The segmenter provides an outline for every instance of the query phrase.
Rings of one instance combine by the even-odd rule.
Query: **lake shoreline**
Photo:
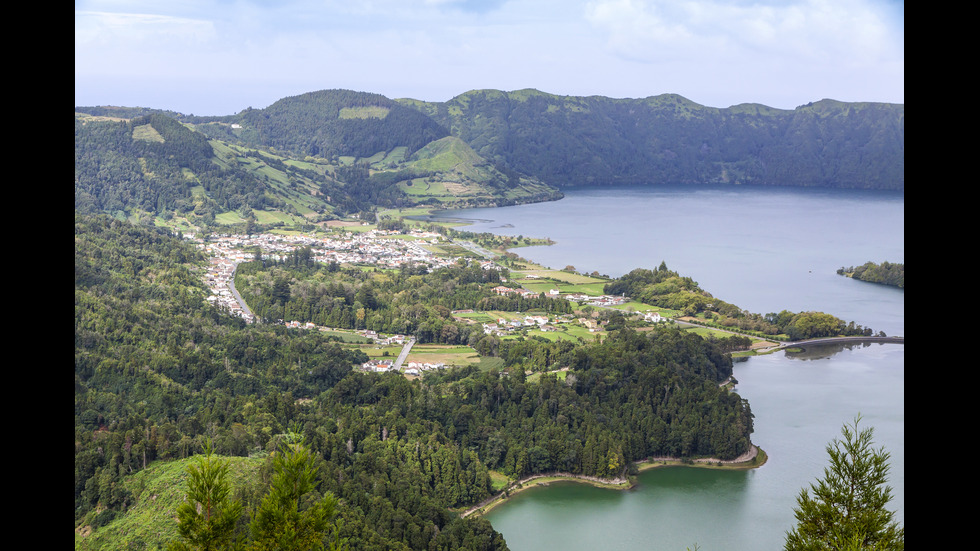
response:
[[[597,487],[622,491],[634,488],[637,483],[634,476],[623,478],[606,479],[569,473],[544,473],[529,476],[511,483],[497,494],[478,504],[460,512],[460,517],[464,518],[473,515],[484,515],[505,502],[512,496],[531,488],[547,486],[559,482],[571,482],[584,483]],[[722,460],[715,458],[702,458],[696,459],[663,457],[649,458],[634,463],[639,473],[659,467],[686,467],[733,470],[744,470],[758,468],[766,463],[768,456],[761,448],[753,445],[751,450],[734,460]]]

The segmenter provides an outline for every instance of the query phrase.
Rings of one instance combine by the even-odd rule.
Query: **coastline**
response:
[[[532,475],[510,483],[497,494],[460,512],[460,517],[465,518],[473,514],[484,515],[505,502],[512,496],[525,490],[558,482],[570,482],[585,483],[597,487],[622,491],[632,489],[636,484],[635,477],[607,479],[569,473],[552,472]],[[670,466],[743,470],[757,468],[765,464],[768,458],[764,451],[753,444],[748,452],[732,460],[722,460],[715,458],[704,458],[694,459],[663,457],[652,457],[634,463],[639,473],[656,468]]]
[[[623,491],[635,487],[636,481],[634,475],[625,478],[605,479],[569,473],[554,472],[531,475],[511,482],[496,494],[459,512],[461,519],[474,514],[484,515],[499,505],[506,502],[511,496],[531,488],[548,485],[557,482],[570,482],[585,483],[597,487]],[[638,473],[659,467],[676,466],[723,469],[746,470],[760,467],[766,463],[768,456],[764,451],[753,444],[749,451],[732,460],[722,460],[715,458],[700,458],[696,459],[669,457],[651,457],[634,463]],[[468,226],[479,220],[456,217],[439,217],[439,209],[426,210],[425,215],[418,215],[407,217],[418,221],[439,222],[453,227]],[[506,249],[519,248],[519,246]]]

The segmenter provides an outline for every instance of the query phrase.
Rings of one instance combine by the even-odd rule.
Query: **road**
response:
[[[242,308],[244,313],[248,316],[247,319],[251,319],[257,322],[259,321],[252,313],[244,300],[238,292],[234,285],[235,273],[233,270],[231,277],[228,282],[230,290],[236,300]],[[237,264],[235,264],[235,268],[237,269]]]
[[[407,357],[411,349],[416,342],[414,338],[411,338],[403,347],[400,353],[393,366],[395,370],[399,370]]]
[[[497,255],[490,251],[471,242],[459,240],[458,241],[454,241],[454,243],[467,249],[474,253],[484,257],[488,259],[494,259]]]

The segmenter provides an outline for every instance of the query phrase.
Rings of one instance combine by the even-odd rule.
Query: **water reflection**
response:
[[[804,360],[804,361],[826,359],[846,350],[850,351],[867,348],[874,346],[883,346],[885,343],[875,342],[852,342],[850,343],[810,344],[797,348],[789,348],[785,350],[785,355],[787,359]]]

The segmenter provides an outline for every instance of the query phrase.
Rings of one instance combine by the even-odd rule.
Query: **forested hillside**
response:
[[[557,96],[528,89],[509,93],[492,90],[471,91],[443,103],[388,99],[377,94],[326,89],[283,99],[268,107],[220,117],[194,117],[168,111],[125,107],[75,107],[75,207],[82,213],[105,213],[132,221],[190,229],[235,229],[309,225],[354,215],[369,216],[374,209],[423,205],[440,208],[507,205],[558,199],[562,187],[625,184],[736,184],[904,190],[904,105],[821,101],[789,111],[749,104],[720,109],[701,106],[674,94],[638,99]]]
[[[230,213],[229,223],[255,220],[255,211],[278,211],[297,216],[294,221],[307,221],[311,217],[339,212],[358,211],[364,203],[345,191],[338,180],[306,167],[289,165],[280,158],[252,150],[236,149],[208,138],[164,114],[157,113],[128,119],[75,115],[75,211],[89,214],[103,213],[149,224],[154,219],[164,223],[182,221],[185,228],[200,228],[220,224],[219,216]],[[322,198],[332,196],[332,206]]]
[[[718,385],[731,374],[732,361],[717,345],[693,334],[666,328],[641,334],[625,328],[596,343],[556,343],[534,340],[475,343],[484,355],[500,357],[500,369],[459,368],[413,381],[398,373],[360,373],[351,368],[367,359],[364,354],[318,331],[286,330],[282,325],[247,325],[206,305],[200,274],[204,259],[198,249],[174,235],[108,218],[75,215],[75,523],[97,530],[127,515],[134,502],[152,498],[129,478],[152,463],[199,454],[208,438],[219,455],[265,457],[291,429],[301,435],[318,458],[318,491],[339,497],[339,530],[353,549],[506,549],[504,539],[479,517],[461,518],[449,510],[474,503],[492,494],[492,473],[512,477],[554,470],[604,477],[622,475],[632,462],[651,455],[736,457],[749,448],[753,417],[746,401]],[[432,339],[485,337],[474,332],[454,335],[444,317],[449,305],[490,299],[481,287],[497,283],[477,269],[461,265],[431,272],[365,272],[296,263],[254,263],[245,283],[259,295],[265,281],[285,281],[289,296],[277,306],[315,313],[312,305],[331,303],[354,314],[353,323],[393,323],[400,317],[419,323],[415,328]],[[569,368],[564,380],[545,374],[531,382],[524,373],[536,363]],[[256,480],[238,493],[254,506],[269,480]],[[140,536],[145,545],[163,545],[159,529]],[[527,305],[500,303],[495,308],[523,308]],[[156,522],[174,522],[172,514]]]
[[[473,90],[442,103],[400,100],[406,105],[424,112],[464,141],[484,157],[559,187],[622,184],[736,184],[904,190],[904,105],[869,103],[848,103],[824,100],[784,111],[756,104],[742,104],[723,109],[702,106],[672,93],[640,99],[561,96],[530,90],[513,91]]]
[[[342,90],[333,90],[308,93],[282,99],[263,109],[248,109],[233,117],[244,129],[236,136],[246,144],[252,146],[270,146],[280,150],[328,158],[336,156],[367,157],[402,146],[407,148],[406,155],[410,155],[431,142],[449,135],[448,131],[430,118],[380,95]]]
[[[175,113],[137,108],[75,107],[75,210],[89,214],[102,213],[144,224],[156,224],[189,230],[229,230],[243,232],[286,225],[302,227],[347,217],[373,218],[375,209],[419,205],[449,208],[506,205],[561,198],[560,192],[536,179],[488,162],[457,138],[451,137],[427,116],[376,95],[332,90],[283,100],[264,110],[247,110],[233,117],[183,117]]]

